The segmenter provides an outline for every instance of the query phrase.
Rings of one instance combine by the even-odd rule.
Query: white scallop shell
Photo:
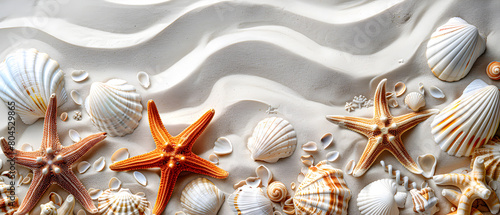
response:
[[[343,178],[343,172],[327,164],[327,161],[321,161],[318,165],[309,167],[309,170],[303,181],[299,186],[293,198],[293,202],[296,214],[301,215],[311,214],[312,215],[335,214],[347,214],[347,210],[351,196],[351,192]]]
[[[369,184],[361,190],[358,196],[357,201],[357,205],[361,214],[364,215],[399,215],[398,203],[401,204],[406,201],[406,193],[402,193],[397,195],[397,185],[393,179],[380,179]]]
[[[186,185],[182,191],[181,197],[180,199],[183,210],[187,215],[217,215],[217,214],[225,199],[224,193],[218,188],[209,180],[205,178],[197,178],[192,181]]]
[[[469,84],[461,96],[446,107],[436,116],[431,124],[432,132],[435,140],[443,150],[450,154],[458,157],[471,155],[475,148],[482,146],[492,138],[498,127],[500,119],[500,93],[498,88],[492,85],[488,85],[481,80],[477,79]]]
[[[478,29],[474,26],[469,24],[461,18],[455,17],[450,19],[447,23],[441,26],[432,34],[427,46],[426,57],[427,55],[428,64],[435,76],[444,81],[458,81],[467,75],[476,60],[485,50],[485,41],[479,34]]]
[[[86,110],[90,117],[93,124],[101,131],[106,132],[111,136],[123,136],[133,132],[138,125],[142,117],[142,113],[143,107],[141,103],[141,96],[137,93],[134,86],[128,84],[125,80],[113,79],[106,82],[107,83],[96,82],[91,85],[89,96],[86,98],[85,105]]]
[[[291,124],[282,118],[272,117],[271,118],[267,118],[259,122],[255,128],[252,136],[249,140],[247,146],[251,153],[253,159],[272,163],[277,162],[280,158],[284,158],[292,155],[295,150],[297,142],[296,133]]]
[[[404,101],[407,106],[412,110],[416,112],[417,111],[421,108],[425,106],[425,99],[423,95],[417,92],[411,92],[405,97]]]
[[[273,205],[271,201],[266,196],[262,189],[257,187],[252,187],[248,185],[244,185],[236,190],[234,193],[229,196],[227,202],[230,207],[232,211],[238,214],[253,215],[273,215]]]
[[[98,209],[101,214],[106,215],[142,215],[145,213],[145,209],[149,206],[149,202],[147,200],[144,196],[136,195],[132,194],[129,189],[125,189],[121,188],[120,191],[113,191],[109,189],[105,190],[98,198]]]
[[[285,200],[288,193],[286,186],[281,182],[279,181],[273,181],[267,188],[267,195],[271,201],[276,202],[281,202]]]
[[[57,98],[57,107],[66,102],[67,96],[64,86],[65,84],[63,71],[60,69],[59,64],[45,53],[41,53],[34,49],[28,50],[19,50],[7,56],[4,62],[0,63],[0,97],[5,103],[10,102],[15,102],[16,108],[16,112],[25,124],[32,124],[39,118],[43,118],[45,114],[51,94],[56,94]]]

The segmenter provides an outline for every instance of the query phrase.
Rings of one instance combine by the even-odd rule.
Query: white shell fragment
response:
[[[426,57],[427,55],[428,64],[434,75],[441,80],[450,82],[460,80],[468,74],[472,66],[478,57],[484,52],[486,47],[485,40],[480,36],[477,28],[458,17],[453,17],[445,24],[441,26],[432,34],[427,46]]]
[[[91,188],[88,191],[89,195],[90,195],[92,200],[97,200],[103,193],[103,191],[99,189]]]
[[[16,106],[16,112],[25,124],[32,124],[38,119],[44,117],[51,95],[55,94],[57,98],[57,106],[59,107],[67,101],[67,95],[64,88],[65,84],[63,71],[60,69],[59,64],[45,53],[41,53],[34,49],[20,50],[10,54],[6,58],[0,65],[0,97],[5,103],[10,102],[15,102]]]
[[[271,201],[266,196],[262,189],[257,187],[253,187],[246,185],[239,188],[232,194],[228,197],[227,202],[233,212],[237,214],[254,215],[273,215],[273,205]]]
[[[105,83],[95,82],[91,85],[89,96],[85,99],[85,108],[90,117],[93,124],[95,126],[101,131],[106,132],[111,136],[123,136],[132,133],[138,125],[142,117],[142,113],[143,107],[141,103],[141,96],[136,91],[135,87],[120,79],[112,79]]]
[[[424,84],[421,82],[419,82],[418,85],[419,92],[420,94],[425,95],[425,93]]]
[[[417,164],[419,167],[419,168],[423,170],[422,175],[427,178],[432,178],[434,174],[436,165],[437,164],[437,160],[434,155],[430,154],[426,154],[424,155],[418,156],[417,160]]]
[[[105,166],[105,159],[104,157],[100,157],[100,158],[96,160],[93,164],[93,167],[95,171],[99,172],[103,170]]]
[[[129,152],[127,148],[121,148],[119,149],[113,153],[111,157],[111,161],[112,163],[124,160],[129,158],[130,155]]]
[[[77,166],[77,168],[78,172],[82,174],[86,172],[90,167],[91,166],[89,162],[85,161],[80,162]]]
[[[323,147],[323,149],[325,149],[329,147],[333,142],[333,135],[331,133],[327,133],[323,135],[320,141]]]
[[[445,98],[445,94],[444,93],[441,89],[435,86],[431,86],[429,90],[430,95],[435,98],[440,99]]]
[[[404,101],[407,106],[407,107],[416,112],[417,111],[421,108],[425,106],[425,99],[423,95],[417,92],[411,92],[405,97]]]
[[[245,181],[247,185],[251,186],[252,187],[261,187],[261,184],[262,180],[260,178],[256,177],[248,177]]]
[[[401,193],[397,192],[397,185],[393,179],[380,179],[369,184],[361,190],[358,196],[357,201],[357,205],[361,214],[364,215],[398,215],[399,211],[398,206],[403,206],[407,196],[405,192]]]
[[[134,170],[133,175],[134,177],[137,182],[143,186],[147,186],[147,179],[141,172],[135,171]]]
[[[34,150],[33,149],[33,148],[30,144],[26,143],[21,146],[21,150],[29,152]]]
[[[115,191],[120,189],[121,187],[122,182],[117,178],[116,177],[112,177],[110,180],[108,185],[110,190]]]
[[[137,73],[137,78],[141,86],[146,89],[149,88],[150,84],[150,80],[149,76],[146,72],[142,71],[141,71]]]
[[[307,166],[310,166],[314,164],[314,157],[311,155],[304,155],[300,157],[302,163]]]
[[[73,81],[77,82],[81,82],[87,79],[89,75],[85,70],[75,70],[71,73],[71,77]]]
[[[78,91],[74,90],[72,90],[70,94],[71,97],[74,102],[78,105],[82,105],[83,103],[83,99],[79,93]]]
[[[340,153],[337,151],[330,151],[332,152],[328,152],[326,156],[327,161],[332,162],[336,161],[339,157]]]
[[[265,166],[263,165],[261,165],[257,167],[255,171],[258,178],[260,178],[262,181],[262,185],[264,186],[268,186],[268,184],[272,181],[273,177],[273,175],[271,171]]]
[[[187,184],[182,191],[180,201],[184,212],[190,215],[217,215],[220,208],[224,202],[225,198],[224,192],[223,192],[218,188],[209,180],[205,178],[197,178]]]
[[[79,133],[75,130],[73,129],[69,129],[69,136],[72,141],[76,143],[77,142],[81,141],[81,137]]]
[[[220,164],[219,163],[219,159],[217,155],[215,154],[210,154],[208,158],[209,161],[216,165]]]
[[[397,82],[395,85],[394,89],[395,93],[395,96],[398,97],[403,95],[406,91],[406,85],[402,82]]]
[[[346,174],[350,174],[348,175],[352,174],[353,170],[354,170],[355,164],[356,162],[354,160],[350,160],[346,165],[345,168]]]
[[[292,155],[295,150],[297,142],[296,133],[291,124],[282,118],[272,117],[260,121],[254,130],[252,137],[249,138],[247,146],[251,153],[253,159],[272,163],[277,162],[280,158],[284,158]]]
[[[308,142],[302,145],[302,149],[307,152],[316,152],[318,149],[317,144],[315,142],[311,141]]]
[[[144,215],[146,210],[150,204],[145,197],[136,194],[132,194],[130,190],[121,188],[119,191],[113,191],[109,189],[103,192],[98,199],[98,209],[100,214],[126,215],[130,214],[139,215]]]
[[[219,137],[216,141],[214,145],[214,153],[217,155],[223,155],[230,154],[232,151],[232,146],[231,142],[228,138],[224,137]]]
[[[477,79],[469,84],[461,96],[446,107],[436,116],[431,124],[432,132],[434,139],[444,151],[451,155],[459,157],[464,156],[470,156],[475,149],[487,143],[494,135],[498,127],[500,119],[500,90],[495,86],[486,84],[481,80]]]

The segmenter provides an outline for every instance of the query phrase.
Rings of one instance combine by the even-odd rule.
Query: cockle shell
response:
[[[484,160],[486,179],[487,184],[492,180],[500,182],[500,139],[498,136],[494,136],[489,143],[479,148],[475,149],[472,155],[471,164],[471,168],[473,167],[475,159],[479,157]]]
[[[486,72],[489,78],[493,80],[499,80],[500,78],[500,62],[494,61],[491,61],[487,67]]]
[[[149,203],[145,197],[137,194],[132,194],[130,190],[121,188],[119,191],[112,191],[109,189],[105,190],[98,198],[98,209],[101,214],[106,215],[143,215],[146,209],[149,205]]]
[[[369,184],[362,189],[358,195],[357,201],[357,205],[362,215],[398,215],[399,211],[398,206],[403,205],[406,200],[406,193],[402,192],[397,192],[397,187],[396,182],[392,179],[380,179]]]
[[[6,58],[0,65],[0,97],[5,103],[14,102],[16,107],[15,111],[20,117],[25,124],[32,124],[39,118],[43,118],[51,95],[56,93],[57,99],[57,107],[66,102],[67,98],[67,94],[64,88],[65,84],[63,71],[60,69],[59,64],[45,53],[41,53],[34,49],[20,50],[10,54]]]
[[[435,195],[433,190],[429,187],[427,187],[420,190],[414,189],[410,190],[410,193],[412,197],[413,205],[413,211],[419,214],[422,214],[431,215],[439,211],[439,207],[437,207],[438,199]]]
[[[407,106],[412,110],[416,112],[417,111],[421,108],[425,106],[425,99],[423,95],[417,92],[411,92],[405,97],[404,101]]]
[[[11,196],[11,192],[8,189],[11,187],[3,182],[0,182],[0,198],[1,196],[0,203],[1,201],[0,208],[0,213],[2,214],[11,215],[15,213],[19,206],[18,199],[19,198],[15,195]]]
[[[458,17],[455,17],[450,19],[447,23],[441,26],[432,34],[427,46],[426,57],[427,55],[428,64],[434,75],[441,80],[450,82],[460,80],[468,74],[472,66],[478,57],[484,52],[486,47],[484,39],[480,36],[477,28]]]
[[[315,166],[311,166],[303,181],[299,186],[293,198],[293,202],[296,214],[301,215],[309,214],[312,215],[337,214],[347,214],[348,203],[351,197],[351,192],[343,178],[343,172],[327,164],[327,161],[322,161]]]
[[[142,113],[143,107],[141,103],[141,96],[137,93],[134,86],[128,84],[125,80],[113,79],[106,82],[107,83],[96,82],[91,85],[89,96],[85,99],[85,108],[90,117],[93,124],[101,131],[106,132],[111,136],[123,136],[133,132],[138,125],[142,117]]]
[[[288,193],[286,186],[281,182],[279,181],[273,181],[267,188],[267,194],[270,200],[274,202],[281,202],[285,200]]]
[[[197,178],[192,181],[186,185],[182,191],[181,198],[181,205],[184,212],[188,215],[217,215],[217,214],[225,199],[224,193],[218,188],[209,180],[205,178]]]
[[[238,214],[251,215],[273,215],[273,205],[271,201],[265,195],[261,188],[256,187],[252,187],[248,185],[244,185],[236,190],[234,193],[229,196],[227,202],[230,207],[232,211]]]
[[[297,142],[296,133],[292,125],[287,121],[281,118],[271,117],[272,118],[267,118],[259,122],[255,128],[252,137],[248,141],[247,147],[251,152],[253,159],[272,163],[277,162],[280,158],[284,158],[292,155],[295,150]]]
[[[481,80],[477,79],[469,84],[461,96],[446,107],[436,116],[431,124],[432,132],[434,136],[434,140],[438,143],[441,149],[452,155],[459,157],[464,156],[470,156],[474,150],[488,142],[494,135],[498,127],[500,119],[500,91],[496,86],[488,85]]]

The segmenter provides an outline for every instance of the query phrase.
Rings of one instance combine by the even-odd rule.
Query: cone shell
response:
[[[14,195],[15,199],[13,200],[11,199],[11,195],[9,190],[7,190],[11,187],[3,182],[0,182],[0,198],[1,196],[0,202],[3,204],[0,204],[0,214],[12,215],[17,210],[19,206],[18,197]]]
[[[186,185],[182,192],[181,197],[181,204],[184,212],[188,215],[217,215],[220,208],[224,202],[225,197],[223,192],[215,186],[212,182],[205,178],[197,178],[192,181]]]
[[[417,92],[411,92],[405,97],[404,101],[407,106],[412,110],[416,112],[417,111],[421,108],[425,106],[425,99],[423,95]]]
[[[446,107],[436,116],[431,124],[432,132],[434,136],[434,140],[438,143],[441,149],[452,155],[459,157],[464,156],[470,156],[474,150],[488,142],[493,136],[497,130],[500,118],[500,92],[496,86],[489,85],[478,79],[469,84],[462,94],[463,95]]]
[[[254,130],[252,137],[249,140],[247,146],[251,153],[253,159],[272,163],[277,162],[280,158],[284,158],[292,155],[296,147],[297,142],[296,133],[292,125],[287,121],[281,118],[271,117],[272,118],[267,118],[258,123]]]
[[[133,132],[138,125],[142,117],[142,113],[143,107],[141,103],[141,96],[137,93],[134,86],[127,84],[126,80],[112,79],[105,83],[96,82],[91,85],[89,96],[86,98],[85,105],[86,110],[90,117],[93,124],[101,131],[106,132],[111,136],[123,136]]]
[[[299,186],[293,198],[294,205],[296,214],[311,215],[348,214],[347,213],[348,204],[351,197],[351,192],[343,178],[343,172],[327,164],[327,161],[321,161],[318,165],[309,167],[309,170],[303,181]]]
[[[488,64],[486,72],[487,73],[488,77],[493,80],[499,80],[500,78],[500,62],[494,61]]]
[[[488,144],[474,150],[471,161],[471,169],[473,166],[476,158],[481,158],[484,160],[486,180],[488,182],[492,180],[499,181],[500,183],[500,138],[496,135]]]
[[[461,18],[455,17],[450,19],[447,23],[440,27],[432,34],[427,46],[426,57],[427,55],[428,64],[434,75],[441,80],[450,82],[460,80],[468,74],[472,66],[476,60],[485,50],[485,41],[479,34],[478,29],[474,26],[469,24]]]
[[[143,215],[148,207],[149,203],[145,197],[139,195],[135,195],[131,193],[129,189],[123,189],[123,188],[118,191],[112,191],[109,189],[105,190],[98,198],[98,209],[100,214],[107,215]]]
[[[273,205],[271,201],[267,198],[261,188],[256,187],[252,187],[248,185],[244,185],[236,190],[235,192],[228,197],[227,203],[231,207],[232,211],[238,214],[247,215],[273,215]]]
[[[0,93],[0,97],[6,104],[9,102],[15,102],[16,112],[25,124],[32,124],[38,119],[44,117],[51,95],[56,93],[57,99],[57,107],[66,102],[67,96],[64,86],[65,86],[64,75],[57,62],[49,57],[46,53],[41,53],[34,49],[27,50],[19,50],[7,56],[4,62],[0,63]]]
[[[369,184],[361,190],[358,196],[357,201],[357,205],[362,215],[399,215],[398,202],[402,202],[402,199],[406,200],[406,195],[397,195],[397,185],[393,179],[380,179]]]

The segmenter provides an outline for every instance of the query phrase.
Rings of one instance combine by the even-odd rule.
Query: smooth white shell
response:
[[[119,192],[108,189],[99,196],[98,201],[98,207],[99,213],[103,214],[124,215],[143,215],[146,209],[149,205],[149,203],[145,197],[137,195],[132,194],[129,189],[123,189],[123,188],[118,191]]]
[[[317,149],[317,144],[315,142],[311,141],[308,142],[302,145],[302,149],[307,152],[316,152],[318,148]]]
[[[81,82],[87,79],[89,74],[84,70],[74,70],[73,72],[72,70],[71,76],[72,80],[76,82]]]
[[[143,186],[146,186],[147,184],[147,179],[141,172],[135,171],[134,170],[133,174],[136,181]]]
[[[121,187],[122,182],[117,178],[116,177],[112,177],[110,180],[108,185],[109,189],[115,191],[120,189]]]
[[[137,93],[134,86],[127,84],[126,80],[112,79],[105,83],[95,82],[91,85],[90,93],[85,102],[85,108],[90,117],[93,124],[101,131],[106,132],[111,136],[123,136],[133,132],[138,125],[142,117],[142,113],[143,107],[141,103],[141,96]]]
[[[265,166],[263,165],[261,165],[257,167],[255,171],[258,178],[259,177],[262,181],[262,185],[264,186],[268,186],[268,184],[272,181],[273,175],[271,171]]]
[[[424,154],[426,155],[422,155],[418,156],[417,160],[417,164],[419,167],[419,168],[423,170],[422,175],[427,178],[432,178],[433,174],[434,176],[435,169],[437,162],[437,160],[434,155],[430,154]]]
[[[253,215],[273,215],[273,205],[271,201],[266,196],[262,189],[257,187],[253,187],[245,185],[236,190],[235,192],[228,197],[227,202],[230,207],[232,211],[238,214]]]
[[[75,143],[80,141],[81,140],[81,136],[80,135],[77,131],[73,129],[69,129],[69,136],[72,141],[75,142]]]
[[[224,137],[220,137],[215,141],[214,148],[214,153],[217,155],[223,155],[230,154],[232,151],[232,146],[231,142],[228,138]]]
[[[436,116],[431,124],[432,132],[434,139],[444,151],[451,155],[459,157],[464,156],[470,156],[474,149],[483,145],[489,141],[495,133],[498,127],[500,119],[500,93],[498,88],[492,85],[488,85],[481,80],[477,79],[469,84],[462,95],[446,107]]]
[[[300,157],[302,163],[307,166],[310,166],[314,164],[314,157],[311,155],[304,155]]]
[[[67,95],[64,87],[65,83],[64,78],[64,74],[56,61],[52,59],[45,53],[41,53],[34,49],[20,50],[10,54],[6,57],[5,61],[0,64],[0,87],[0,98],[5,102],[15,102],[16,106],[16,112],[25,124],[32,124],[39,118],[43,118],[51,95],[55,94],[57,98],[57,106],[59,107],[67,101]]]
[[[271,118],[267,118],[259,122],[255,128],[252,137],[248,141],[247,147],[251,152],[253,159],[272,163],[277,162],[280,158],[284,158],[292,155],[295,150],[297,142],[296,133],[291,124],[282,118],[272,117]]]
[[[186,214],[193,215],[217,215],[220,208],[224,202],[225,198],[224,192],[223,192],[218,188],[209,180],[205,178],[197,178],[192,181],[186,185],[182,191],[181,197],[180,199],[183,210]]]
[[[111,161],[112,163],[124,160],[129,158],[130,155],[129,152],[127,148],[121,148],[119,149],[113,153],[111,157]]]
[[[398,97],[402,95],[406,92],[406,86],[403,82],[400,82],[396,83],[394,89],[396,98],[397,97]]]
[[[435,86],[431,86],[429,90],[430,95],[435,98],[440,99],[445,98],[445,94],[444,93],[441,89]]]
[[[103,170],[105,166],[105,158],[103,157],[101,157],[93,163],[93,166],[96,171],[99,172]]]
[[[461,18],[455,17],[450,19],[447,23],[440,27],[432,34],[427,46],[426,57],[427,55],[428,64],[435,76],[444,81],[458,81],[467,75],[477,58],[484,52],[486,47],[484,39],[479,34],[478,29],[474,26],[469,24]]]
[[[399,215],[398,202],[402,202],[402,199],[406,200],[406,193],[396,195],[397,191],[397,185],[393,179],[380,179],[369,184],[361,190],[358,196],[357,201],[357,205],[361,214],[364,215]]]
[[[404,101],[407,106],[412,110],[416,112],[417,111],[421,108],[425,106],[425,99],[423,95],[417,92],[411,92],[405,97]]]
[[[325,149],[329,147],[333,142],[333,135],[331,133],[327,133],[323,135],[320,141],[323,147],[323,149]]]
[[[340,154],[338,151],[332,151],[328,153],[327,152],[326,159],[327,157],[327,161],[332,162],[336,161],[338,158]]]
[[[88,191],[89,195],[90,195],[92,200],[97,200],[103,193],[103,191],[99,189],[91,188]]]
[[[145,72],[142,71],[137,73],[137,78],[141,86],[145,88],[145,89],[149,88],[150,84],[150,80],[149,75]]]
[[[77,105],[81,105],[83,103],[83,99],[79,93],[78,91],[74,90],[72,90],[70,94],[72,99],[73,99],[73,100]]]
[[[219,163],[219,159],[217,155],[215,154],[210,154],[208,158],[209,161],[216,165],[220,164]]]
[[[346,174],[350,174],[348,175],[352,174],[356,162],[355,161],[351,159],[346,165],[345,168]]]
[[[26,143],[21,146],[21,150],[26,151],[33,151],[33,148],[30,144]],[[1,163],[0,165],[0,170],[1,168]]]
[[[78,172],[82,174],[86,172],[90,167],[91,166],[89,162],[85,161],[80,162],[77,166],[77,168]]]

